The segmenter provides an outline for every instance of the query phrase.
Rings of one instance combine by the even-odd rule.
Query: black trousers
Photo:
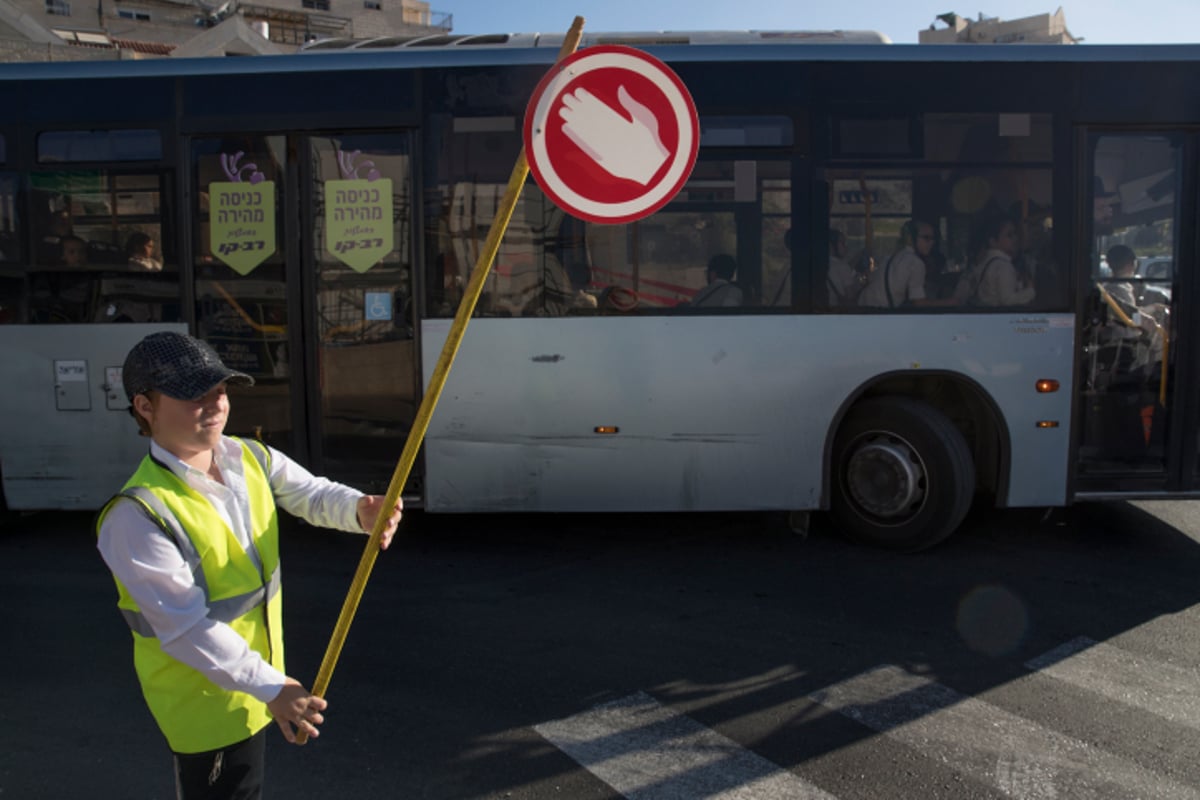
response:
[[[252,737],[219,750],[196,754],[174,754],[177,794],[178,800],[257,800],[261,799],[264,773],[266,735],[269,725]]]

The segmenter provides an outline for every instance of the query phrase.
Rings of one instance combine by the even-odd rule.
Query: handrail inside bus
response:
[[[1100,293],[1102,298],[1115,314],[1119,321],[1128,327],[1137,329],[1141,329],[1124,310],[1101,283],[1097,282],[1096,286]]]
[[[218,281],[213,281],[212,285],[222,297],[252,329],[260,333],[285,335],[287,331],[286,326],[260,323],[254,319]]]

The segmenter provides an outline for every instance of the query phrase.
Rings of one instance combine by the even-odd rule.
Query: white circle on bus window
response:
[[[564,210],[585,220],[602,223],[625,223],[648,216],[670,201],[685,184],[695,163],[699,142],[697,113],[689,92],[676,74],[662,62],[635,48],[613,45],[589,47],[564,59],[539,83],[528,106],[524,123],[524,141],[529,167],[542,191]]]

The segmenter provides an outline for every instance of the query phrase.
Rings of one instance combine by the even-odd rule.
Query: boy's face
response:
[[[1015,226],[1005,223],[996,236],[990,240],[989,244],[993,247],[1002,251],[1011,257],[1017,253],[1017,240]]]
[[[928,256],[932,251],[935,239],[933,228],[928,225],[919,225],[917,231],[915,246],[915,250],[922,256]]]
[[[153,402],[143,394],[135,398],[135,407],[149,423],[154,440],[167,450],[183,460],[202,452],[215,448],[219,442],[226,424],[230,406],[224,381],[199,399],[192,401],[179,400],[157,393]]]
[[[76,267],[86,265],[87,255],[86,246],[83,242],[73,239],[69,239],[63,242],[63,261],[66,266]]]

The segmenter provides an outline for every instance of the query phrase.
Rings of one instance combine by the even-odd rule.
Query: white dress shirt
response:
[[[979,305],[986,306],[1010,306],[1029,304],[1035,297],[1036,291],[1034,287],[1024,285],[1019,276],[1010,256],[1003,251],[993,248],[986,252],[982,261],[982,268],[976,293]]]
[[[226,624],[209,619],[204,593],[194,582],[190,570],[176,545],[129,499],[120,499],[109,509],[99,532],[98,548],[106,564],[127,589],[168,654],[195,669],[226,690],[247,692],[264,703],[273,700],[283,687],[285,676],[249,647],[245,640]],[[313,474],[272,447],[269,482],[278,507],[316,526],[364,534],[357,518],[357,503],[364,493]],[[240,444],[224,436],[214,455],[223,483],[188,465],[152,441],[149,453],[209,501],[253,561],[257,559],[256,549],[251,548],[251,518]]]
[[[922,300],[926,298],[925,287],[925,263],[912,247],[905,247],[891,256],[882,268],[878,268],[871,274],[868,284],[858,296],[858,305],[866,307],[897,308],[909,301]]]
[[[742,289],[730,281],[720,278],[716,278],[694,295],[690,303],[693,307],[736,307],[742,305],[743,295]]]

